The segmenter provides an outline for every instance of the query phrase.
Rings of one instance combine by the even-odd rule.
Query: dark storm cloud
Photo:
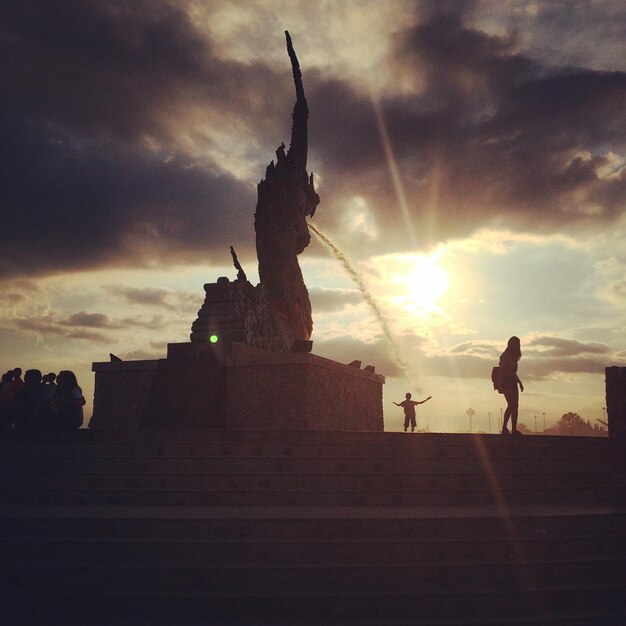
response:
[[[515,36],[490,36],[468,25],[458,10],[431,11],[427,20],[397,36],[393,64],[422,81],[420,95],[388,96],[378,102],[417,230],[435,238],[463,235],[484,224],[506,224],[532,230],[604,226],[623,214],[626,199],[626,178],[623,173],[610,179],[602,176],[601,168],[608,166],[607,151],[621,152],[626,144],[626,73],[577,68],[544,66],[521,51]],[[321,158],[331,175],[324,183],[347,195],[358,190],[378,212],[379,221],[397,238],[394,223],[404,228],[370,99],[345,85],[316,84],[310,100],[316,113],[313,123]]]
[[[0,154],[3,166],[0,170],[0,276],[25,276],[105,266],[229,260],[228,245],[234,244],[244,260],[253,251],[254,184],[261,175],[245,183],[223,171],[219,163],[185,153],[182,144],[216,148],[206,125],[248,136],[252,145],[267,146],[268,157],[285,134],[293,99],[289,67],[269,68],[262,58],[249,64],[220,60],[206,35],[198,31],[185,11],[166,1],[44,0],[0,5]],[[608,150],[620,151],[626,142],[626,74],[583,68],[555,68],[522,51],[514,35],[492,36],[470,26],[471,2],[424,2],[419,24],[396,35],[388,63],[377,71],[418,78],[420,94],[379,96],[379,102],[417,233],[428,241],[464,235],[485,224],[503,224],[531,229],[605,225],[623,212],[626,195],[625,175],[602,178]],[[311,160],[321,162],[324,180],[319,220],[339,230],[347,198],[363,196],[373,211],[382,236],[358,250],[367,255],[408,245],[371,98],[352,84],[303,67],[309,105]]]
[[[260,133],[275,120],[265,109],[273,110],[284,86],[273,87],[274,72],[262,65],[240,65],[219,61],[212,53],[210,43],[194,29],[186,13],[167,2],[106,2],[61,0],[52,2],[4,3],[0,8],[0,90],[0,145],[3,167],[0,171],[0,209],[5,227],[0,230],[0,276],[32,275],[113,264],[142,264],[148,261],[208,260],[216,249],[234,242],[239,250],[251,247],[254,185],[240,182],[209,161],[199,162],[179,151],[175,141],[194,107],[203,107],[208,118],[234,122],[244,129],[257,118],[256,129]],[[210,138],[203,135],[207,147],[211,146]]]
[[[254,198],[253,190],[225,174],[215,173],[182,157],[166,158],[161,154],[151,154],[135,149],[100,145],[89,140],[73,139],[65,133],[56,133],[35,122],[4,118],[0,120],[1,148],[9,155],[8,166],[0,170],[0,189],[5,227],[0,230],[0,275],[41,274],[61,269],[76,269],[123,263],[133,258],[139,264],[156,259],[208,259],[216,247],[225,246],[224,258],[228,259],[228,250],[223,242],[250,242],[251,235],[239,222],[250,222]]]
[[[261,64],[241,65],[216,59],[208,39],[194,27],[185,11],[166,0],[108,0],[33,0],[26,3],[3,3],[0,9],[2,65],[0,80],[5,93],[4,107],[72,129],[119,138],[126,142],[144,137],[166,138],[169,133],[167,126],[172,115],[185,115],[190,101],[207,107],[207,113],[215,109],[227,117],[236,98],[239,115],[252,112],[269,104],[257,96],[275,79],[272,71]]]

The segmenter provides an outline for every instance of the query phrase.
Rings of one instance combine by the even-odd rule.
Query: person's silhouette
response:
[[[416,417],[415,406],[424,403],[432,398],[432,395],[422,401],[415,401],[411,400],[412,394],[410,393],[406,393],[404,401],[400,403],[393,403],[397,406],[403,407],[405,416],[404,425],[404,432],[406,432],[410,423],[411,427],[411,432],[414,432],[416,425]]]
[[[511,421],[511,433],[517,435],[523,434],[517,428],[519,401],[519,391],[524,391],[523,384],[517,375],[518,363],[521,357],[521,352],[520,339],[514,335],[508,341],[507,347],[500,357],[501,383],[501,390],[504,395],[507,402],[507,407],[504,413],[502,432],[503,435],[510,434],[507,425],[510,417]]]

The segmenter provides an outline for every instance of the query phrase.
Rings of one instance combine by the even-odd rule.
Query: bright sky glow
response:
[[[384,277],[385,290],[380,295],[388,299],[394,308],[400,308],[417,316],[435,312],[439,314],[442,310],[438,303],[447,291],[449,286],[449,279],[447,271],[441,266],[442,254],[441,250],[428,254],[410,254],[388,255],[372,259],[372,263]]]
[[[438,265],[438,257],[431,255],[418,255],[415,259],[413,268],[406,275],[398,274],[397,283],[403,284],[406,290],[405,305],[408,309],[418,313],[425,311],[439,310],[436,304],[448,289],[448,276],[445,270]]]

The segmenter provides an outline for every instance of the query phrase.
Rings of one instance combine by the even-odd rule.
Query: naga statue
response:
[[[311,305],[297,257],[309,245],[311,237],[306,222],[308,216],[313,216],[320,200],[314,188],[313,173],[309,176],[306,169],[308,145],[307,128],[309,110],[304,92],[300,68],[289,33],[285,30],[287,49],[291,62],[296,94],[296,101],[293,109],[291,142],[287,154],[283,143],[276,151],[276,164],[273,160],[266,170],[265,178],[258,185],[258,199],[255,216],[256,245],[259,268],[260,283],[264,286],[270,307],[278,318],[279,325],[297,340],[309,340],[313,329]]]
[[[223,277],[216,282],[204,285],[206,294],[205,301],[193,325],[190,338],[192,342],[205,343],[209,341],[232,340],[277,352],[310,350],[310,339],[313,327],[310,301],[297,258],[309,244],[311,238],[305,218],[314,215],[319,199],[313,185],[313,175],[307,174],[307,136],[308,108],[303,88],[301,71],[289,34],[285,32],[288,52],[291,62],[296,92],[296,102],[293,109],[291,144],[286,154],[284,143],[276,151],[276,164],[273,160],[266,170],[265,178],[258,185],[258,198],[255,216],[256,245],[259,268],[260,284],[255,287],[248,281],[232,245],[231,252],[237,273],[235,282]]]

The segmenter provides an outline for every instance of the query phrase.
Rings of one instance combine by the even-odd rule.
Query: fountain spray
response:
[[[350,277],[357,287],[363,298],[371,309],[380,326],[389,348],[391,355],[393,361],[415,388],[418,393],[422,393],[416,373],[412,369],[406,361],[402,358],[400,350],[392,334],[389,323],[379,304],[367,288],[362,277],[352,265],[343,252],[325,235],[314,226],[308,222],[308,227],[312,230],[322,244],[329,249],[340,262]]]

